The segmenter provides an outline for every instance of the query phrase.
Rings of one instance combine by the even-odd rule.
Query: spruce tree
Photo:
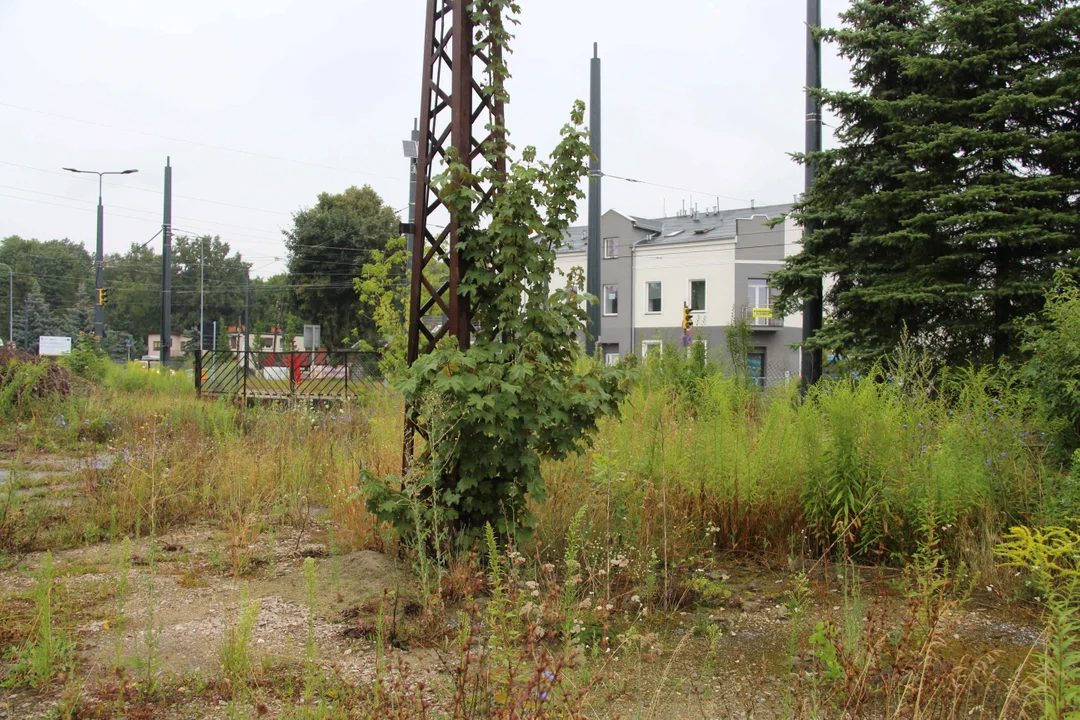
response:
[[[863,0],[844,15],[845,28],[825,34],[853,64],[854,92],[821,92],[822,101],[840,120],[837,134],[843,145],[816,155],[820,170],[815,185],[795,210],[796,219],[808,229],[803,250],[774,275],[774,284],[783,291],[782,310],[795,309],[816,274],[827,273],[835,280],[826,298],[830,315],[816,345],[858,358],[873,359],[896,345],[904,326],[940,359],[948,362],[985,361],[1014,352],[1018,319],[1037,309],[1055,271],[1075,260],[1080,226],[1076,123],[1078,100],[1076,9],[1062,0],[940,0],[936,2]]]
[[[33,354],[38,353],[38,339],[43,335],[49,336],[57,333],[58,326],[51,312],[47,301],[38,282],[34,279],[28,292],[24,299],[22,324],[16,324],[14,331],[17,347],[21,350]]]
[[[76,295],[77,303],[72,307],[65,309],[58,313],[54,313],[56,328],[60,335],[73,338],[73,342],[81,332],[92,336],[94,329],[94,319],[95,311],[90,292],[85,285],[81,284]]]

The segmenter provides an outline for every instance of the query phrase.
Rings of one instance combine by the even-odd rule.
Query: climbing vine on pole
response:
[[[579,338],[587,320],[582,301],[597,302],[581,292],[581,273],[572,273],[566,287],[550,292],[557,250],[576,215],[589,154],[583,102],[575,103],[556,147],[545,161],[532,146],[524,149],[518,162],[495,163],[492,158],[510,151],[505,127],[494,126],[482,150],[488,160],[475,174],[451,147],[445,172],[432,179],[432,186],[458,223],[458,249],[464,271],[458,288],[472,310],[472,345],[464,351],[449,337],[433,351],[418,358],[397,383],[428,443],[404,479],[367,479],[365,487],[369,509],[404,530],[415,527],[416,512],[438,512],[460,527],[478,527],[489,521],[503,532],[525,533],[532,527],[526,500],[542,501],[546,494],[540,466],[544,458],[558,459],[588,447],[599,418],[615,414],[628,388],[629,368],[608,367],[583,356]],[[473,13],[475,36],[494,59],[482,90],[504,103],[503,81],[509,77],[503,59],[509,51],[506,23],[514,23],[515,4],[494,0]],[[491,187],[491,201],[478,203],[477,187]]]

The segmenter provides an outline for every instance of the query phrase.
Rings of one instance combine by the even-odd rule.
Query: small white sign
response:
[[[39,355],[44,356],[57,356],[70,354],[72,341],[71,337],[50,336],[40,336],[39,341]]]

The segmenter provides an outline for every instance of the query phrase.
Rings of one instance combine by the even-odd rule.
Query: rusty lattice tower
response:
[[[445,335],[455,336],[462,351],[469,347],[472,329],[470,307],[458,288],[465,271],[458,253],[459,227],[457,216],[431,188],[432,177],[445,170],[450,149],[455,148],[460,163],[471,172],[469,177],[480,177],[485,167],[505,172],[504,139],[499,129],[504,126],[504,105],[501,92],[492,91],[493,86],[501,88],[501,41],[491,42],[493,32],[502,32],[500,4],[496,1],[428,0],[426,18],[415,206],[415,224],[411,246],[411,272],[407,359],[410,366],[421,355],[430,352]],[[406,407],[403,466],[407,470],[413,454],[413,438],[418,429],[411,408]],[[477,209],[490,202],[495,189],[489,181],[476,180]],[[445,280],[436,280],[443,266],[448,270]],[[483,28],[475,21],[482,18]]]

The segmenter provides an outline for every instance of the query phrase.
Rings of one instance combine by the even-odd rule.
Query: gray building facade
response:
[[[610,209],[602,218],[600,346],[606,360],[678,346],[682,336],[682,306],[687,305],[694,320],[693,338],[706,341],[709,358],[723,362],[728,358],[725,336],[733,316],[746,314],[752,330],[751,372],[767,383],[799,376],[799,354],[792,346],[801,340],[801,317],[790,318],[766,317],[774,294],[768,283],[769,275],[781,266],[786,255],[797,250],[797,236],[785,217],[792,207],[785,204],[648,219],[629,217]],[[572,227],[568,232],[569,245],[561,251],[560,266],[585,265],[585,227]]]

